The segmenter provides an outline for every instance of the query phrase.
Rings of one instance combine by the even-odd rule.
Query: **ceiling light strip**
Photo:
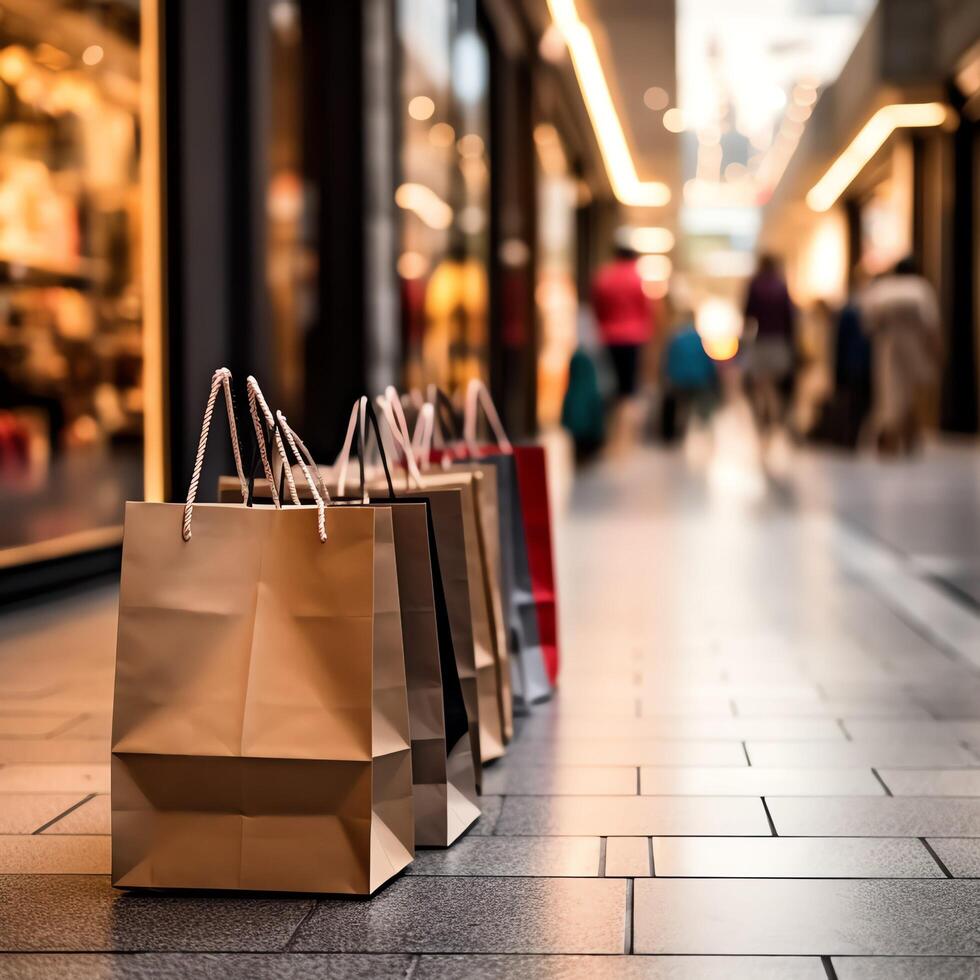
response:
[[[813,211],[824,212],[830,209],[885,143],[894,131],[900,128],[918,128],[939,126],[946,122],[950,112],[944,104],[937,102],[912,104],[895,104],[884,106],[874,113],[854,139],[842,152],[806,196],[806,203]]]
[[[564,37],[569,50],[576,75],[597,140],[614,195],[624,205],[642,207],[660,207],[669,203],[671,196],[669,187],[661,182],[640,180],[620,122],[591,32],[578,16],[574,0],[547,0],[553,21]]]

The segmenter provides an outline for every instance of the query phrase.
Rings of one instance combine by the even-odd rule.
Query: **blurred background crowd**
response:
[[[569,433],[581,459],[636,444],[718,439],[717,414],[728,408],[749,419],[766,454],[805,444],[893,456],[914,453],[933,436],[978,433],[980,265],[980,8],[974,0],[366,0],[0,0],[0,512],[0,590],[36,586],[118,563],[124,500],[182,496],[196,442],[203,380],[221,363],[242,378],[252,370],[322,459],[337,452],[346,407],[360,391],[440,385],[454,395],[473,377],[485,379],[514,436]],[[216,460],[205,486],[229,461]]]

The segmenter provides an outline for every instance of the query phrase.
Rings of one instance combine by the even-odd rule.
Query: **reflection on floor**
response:
[[[559,541],[565,657],[561,695],[525,719],[506,759],[487,770],[483,817],[468,837],[448,852],[424,851],[409,871],[370,902],[284,897],[117,895],[108,885],[107,761],[115,594],[105,589],[5,618],[0,643],[0,963],[0,976],[488,977],[811,978],[980,976],[980,932],[980,620],[976,607],[935,580],[936,567],[965,558],[956,529],[978,526],[977,457],[968,448],[932,450],[921,460],[896,466],[809,454],[795,456],[775,491],[755,466],[756,451],[720,443],[671,454],[646,449],[586,472],[572,487]],[[927,492],[929,522],[920,523]]]

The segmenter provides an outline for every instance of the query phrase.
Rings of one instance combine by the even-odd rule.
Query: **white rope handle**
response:
[[[270,486],[270,490],[274,505],[279,508],[281,504],[273,470],[266,449],[262,423],[259,417],[259,408],[267,425],[273,435],[277,454],[282,463],[290,497],[294,505],[300,505],[300,501],[282,439],[272,414],[256,379],[250,375],[246,382],[250,411],[255,431],[264,472]]]
[[[412,442],[412,438],[399,394],[394,386],[390,385],[386,387],[384,396],[378,396],[377,402],[382,411],[396,444],[401,450],[404,456],[410,486],[421,487],[421,476]]]
[[[338,496],[344,496],[346,485],[347,473],[356,425],[360,424],[360,441],[362,457],[365,451],[365,427],[367,396],[361,396],[354,404],[351,414],[343,447],[335,464],[337,475],[337,488]],[[362,504],[370,503],[365,479],[362,486]]]
[[[317,519],[318,535],[322,544],[327,541],[327,534],[325,524],[325,506],[324,499],[318,490],[312,475],[298,447],[302,442],[290,427],[281,411],[277,411],[276,417],[287,442],[295,457],[301,469],[313,496],[317,510]],[[286,464],[288,472],[289,464],[287,459]]]
[[[192,538],[191,520],[203,466],[205,451],[219,388],[224,388],[225,401],[233,452],[244,504],[248,498],[248,488],[242,465],[238,435],[231,391],[231,372],[223,367],[216,370],[212,376],[210,389],[202,424],[196,456],[183,513],[182,537],[185,542]]]
[[[412,437],[412,447],[417,459],[423,467],[428,467],[431,453],[432,431],[434,423],[434,408],[430,403],[425,403],[420,407]]]
[[[504,453],[512,452],[512,445],[507,436],[495,405],[485,383],[478,378],[470,379],[466,393],[464,413],[464,439],[471,453],[478,451],[477,434],[478,413],[481,406],[492,431],[497,444]]]

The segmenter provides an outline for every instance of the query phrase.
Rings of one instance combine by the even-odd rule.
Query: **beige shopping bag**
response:
[[[280,507],[273,483],[274,506],[193,505],[217,390],[223,386],[232,416],[227,372],[215,373],[187,504],[129,503],[125,517],[112,740],[112,881],[122,887],[241,889],[369,894],[412,861],[414,824],[408,715],[391,508]],[[267,478],[272,476],[263,441],[259,443]],[[248,490],[239,464],[242,496]]]
[[[423,497],[395,497],[390,486],[384,487],[385,495],[366,502],[360,487],[352,501],[333,500],[341,506],[383,506],[392,512],[403,643],[405,656],[411,738],[416,845],[423,846],[448,846],[480,816],[467,714],[455,656],[430,504]],[[366,409],[380,441],[380,428],[365,398],[357,403],[352,419]],[[279,420],[291,442],[294,434],[280,413]],[[238,492],[233,478],[224,482],[228,493]]]

